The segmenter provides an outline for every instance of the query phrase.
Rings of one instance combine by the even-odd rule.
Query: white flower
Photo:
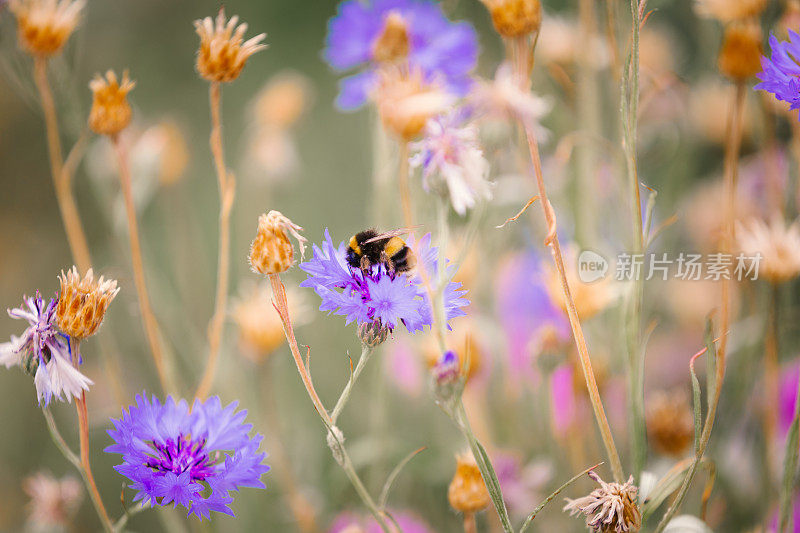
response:
[[[429,120],[426,126],[424,139],[411,144],[411,148],[415,153],[410,160],[411,167],[422,167],[423,185],[427,191],[433,190],[449,197],[454,210],[461,215],[465,214],[467,209],[474,207],[478,199],[491,199],[491,184],[488,180],[489,166],[478,143],[478,128],[473,124],[462,127],[455,127],[453,117],[447,117]]]

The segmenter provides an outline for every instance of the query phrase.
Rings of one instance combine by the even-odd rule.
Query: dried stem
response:
[[[168,377],[159,333],[158,322],[151,308],[144,269],[135,207],[132,190],[130,169],[127,152],[118,134],[111,138],[116,153],[119,169],[121,190],[123,194],[126,212],[134,280],[143,323],[150,349],[162,388],[166,392],[173,391],[174,387]]]
[[[399,141],[398,179],[398,183],[403,215],[404,224],[406,228],[412,228],[414,218],[409,183],[409,144],[405,141]]]
[[[54,101],[47,77],[47,59],[38,56],[34,60],[34,78],[40,97],[45,119],[49,157],[55,192],[71,252],[80,270],[86,272],[92,265],[89,249],[70,184],[70,178],[65,174],[61,143],[59,135],[57,115]]]
[[[779,290],[777,285],[771,284],[769,294],[769,305],[765,343],[764,373],[765,389],[767,400],[763,411],[766,448],[767,453],[771,456],[772,443],[774,443],[778,421],[780,388],[778,325]]]
[[[476,521],[475,514],[471,512],[466,512],[463,516],[464,533],[477,533],[477,525]]]
[[[725,373],[727,340],[730,321],[730,280],[722,278],[722,293],[719,348],[716,352],[716,370],[713,395],[709,402],[708,410],[692,464],[689,468],[677,495],[659,523],[656,532],[661,533],[679,509],[690,487],[695,474],[709,442],[718,405]],[[722,243],[722,253],[727,253],[731,250],[734,231],[735,213],[735,196],[739,156],[742,134],[745,97],[746,93],[744,83],[737,83],[732,112],[730,118],[725,153],[724,169],[726,202],[726,226]]]
[[[89,453],[88,414],[86,403],[85,391],[83,391],[80,398],[76,398],[75,402],[79,425],[80,458],[81,472],[91,499],[96,511],[105,531],[110,533],[114,531],[114,527],[104,506],[94,479],[91,468]],[[72,365],[77,368],[80,357],[80,339],[71,338]]]
[[[214,312],[208,326],[209,355],[204,373],[197,390],[196,396],[202,398],[206,396],[211,389],[218,364],[218,360],[227,303],[229,276],[230,250],[230,215],[235,193],[235,182],[233,176],[227,173],[224,159],[220,105],[221,91],[219,82],[212,82],[210,86],[210,103],[212,127],[210,138],[210,145],[215,165],[218,180],[220,199],[219,230],[219,244],[215,304]]]

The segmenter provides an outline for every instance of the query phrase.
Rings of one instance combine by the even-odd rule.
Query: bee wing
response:
[[[402,235],[410,232],[423,226],[421,225],[416,225],[410,227],[404,228],[400,228],[381,233],[363,242],[366,243],[365,244]]]

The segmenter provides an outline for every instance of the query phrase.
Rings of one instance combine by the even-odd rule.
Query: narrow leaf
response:
[[[395,480],[398,476],[403,468],[418,454],[427,448],[423,446],[407,455],[406,457],[402,459],[389,475],[382,489],[378,504],[380,509],[385,510],[388,499],[389,492]]]

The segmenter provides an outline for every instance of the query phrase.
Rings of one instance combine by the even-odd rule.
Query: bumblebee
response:
[[[374,228],[359,232],[351,237],[346,253],[347,262],[354,268],[359,268],[366,273],[373,264],[384,264],[389,272],[408,272],[412,270],[417,262],[413,253],[399,235],[405,233],[405,230],[398,230],[382,233],[378,233]]]

